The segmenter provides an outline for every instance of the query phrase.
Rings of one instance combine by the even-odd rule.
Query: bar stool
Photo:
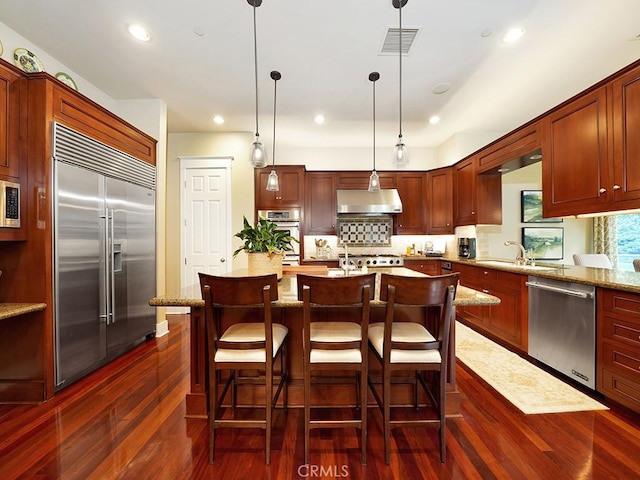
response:
[[[309,464],[310,429],[321,428],[344,428],[353,427],[361,429],[361,462],[366,465],[367,405],[367,351],[368,347],[367,336],[370,307],[370,301],[374,296],[375,274],[340,277],[321,277],[297,274],[298,296],[303,302],[303,341],[305,456],[305,464]],[[355,372],[356,407],[360,412],[360,417],[349,420],[311,420],[311,388],[313,374],[321,370],[336,371],[345,370]]]
[[[405,427],[438,427],[440,431],[440,462],[445,463],[445,425],[446,411],[445,404],[450,332],[453,313],[452,303],[459,277],[459,273],[427,277],[407,277],[381,274],[380,299],[387,302],[384,322],[371,323],[368,334],[371,351],[382,367],[382,398],[370,377],[369,385],[382,413],[386,465],[390,463],[390,434],[392,428]],[[418,384],[420,384],[430,399],[430,405],[436,414],[436,418],[423,418],[412,420],[391,420],[391,382],[396,383],[414,383],[414,406],[418,409]],[[424,323],[408,321],[396,321],[402,311],[395,307],[425,307]],[[436,371],[437,383],[426,375],[426,371]],[[412,371],[412,377],[408,379],[394,373]],[[426,325],[429,319],[435,319],[437,331]]]
[[[214,463],[215,431],[219,427],[242,428],[261,428],[266,430],[266,464],[270,464],[271,446],[272,414],[281,391],[284,389],[283,400],[285,412],[287,408],[287,350],[286,339],[288,332],[287,326],[272,322],[271,302],[278,300],[277,274],[251,277],[222,277],[199,273],[202,295],[205,302],[205,314],[208,348],[209,388],[210,463]],[[232,389],[231,407],[235,412],[237,384],[265,384],[265,419],[253,419],[220,418],[221,404],[231,385]],[[236,323],[221,331],[222,310],[229,307],[246,307],[250,321]],[[229,374],[222,392],[218,395],[218,374],[227,370]],[[274,367],[280,356],[280,369],[277,390],[273,393]],[[239,375],[240,370],[264,370],[264,375],[249,377]]]

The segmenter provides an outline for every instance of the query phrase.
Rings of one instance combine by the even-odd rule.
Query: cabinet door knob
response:
[[[614,184],[613,186],[613,190],[617,190],[621,189],[620,185]]]
[[[227,262],[225,261],[227,260],[223,257],[224,258],[220,258],[220,262],[223,263]]]
[[[607,191],[606,188],[600,188],[599,191],[599,193],[605,193]]]
[[[483,289],[482,292],[486,294],[489,294],[489,290],[485,289]]]

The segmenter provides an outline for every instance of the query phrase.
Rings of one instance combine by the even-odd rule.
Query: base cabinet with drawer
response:
[[[404,258],[404,267],[409,269],[423,273],[429,275],[441,275],[440,261],[436,260],[427,260],[426,258],[418,259],[412,259]]]
[[[640,413],[640,294],[608,289],[598,289],[597,348],[597,390],[609,398]]]
[[[499,305],[483,306],[462,306],[456,308],[456,316],[465,323],[472,325],[475,329],[507,344],[522,352],[528,352],[528,293],[525,283],[528,276],[515,273],[455,263],[452,270],[460,273],[460,284],[467,287],[498,297],[500,301]]]

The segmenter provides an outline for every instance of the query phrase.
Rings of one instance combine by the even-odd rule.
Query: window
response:
[[[618,257],[618,262],[617,269],[624,270],[634,271],[633,259],[640,258],[640,214],[629,214],[625,215],[620,215],[616,218]]]

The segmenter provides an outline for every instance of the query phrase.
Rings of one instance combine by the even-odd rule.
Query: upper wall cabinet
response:
[[[329,172],[307,172],[305,183],[305,203],[304,216],[305,224],[304,235],[336,235],[337,208],[336,185],[336,174]]]
[[[343,172],[337,172],[336,175],[337,189],[368,189],[369,181],[371,172],[367,171],[347,171]],[[381,189],[397,188],[397,174],[394,172],[378,172],[380,185]]]
[[[397,188],[402,202],[403,208],[402,213],[397,215],[395,220],[396,230],[396,234],[415,235],[426,234],[425,188],[426,184],[426,172],[403,172],[397,174],[398,183]]]
[[[21,75],[10,68],[0,64],[0,177],[9,180],[19,179],[24,151],[26,134],[25,129],[27,124],[21,113],[21,109],[26,107],[26,79]]]
[[[543,160],[543,211],[545,216],[562,216],[613,211],[640,208],[640,138],[637,134],[640,128],[640,65],[600,87],[579,97],[575,100],[544,117],[542,121],[544,155]]]
[[[611,90],[612,94],[613,144],[613,190],[614,200],[621,209],[638,208],[638,202],[640,198],[640,67],[637,67],[613,81]],[[632,200],[634,204],[626,204]]]
[[[454,234],[453,209],[453,173],[450,167],[427,172],[426,189],[426,198],[427,234],[435,235]]]
[[[304,182],[305,166],[279,166],[275,168],[278,177],[280,190],[276,192],[266,190],[267,181],[272,168],[255,169],[254,179],[255,193],[255,204],[256,210],[301,207],[304,205]]]
[[[541,148],[540,127],[539,121],[533,124],[517,130],[493,144],[483,149],[478,156],[478,173],[500,173],[498,169],[503,169],[514,170],[525,166],[538,160],[528,158],[527,155]]]
[[[485,224],[502,224],[502,193],[501,176],[496,174],[477,174],[477,168],[478,154],[458,162],[453,168],[454,226]]]
[[[600,87],[544,117],[542,121],[543,131],[543,157],[542,180],[544,196],[543,213],[545,217],[554,217],[584,213],[606,211],[606,205],[610,202],[611,178],[608,157],[607,112],[607,87]]]

